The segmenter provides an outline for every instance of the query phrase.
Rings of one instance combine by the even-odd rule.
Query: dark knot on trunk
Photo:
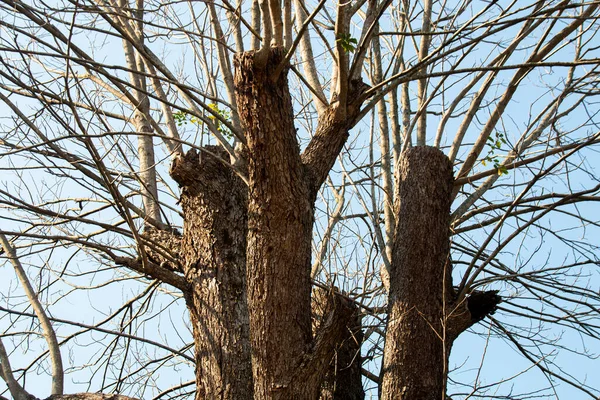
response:
[[[502,300],[501,296],[499,296],[497,290],[493,290],[491,291],[473,291],[467,298],[467,307],[471,315],[471,322],[476,323],[484,319],[486,316],[494,314],[498,305]]]

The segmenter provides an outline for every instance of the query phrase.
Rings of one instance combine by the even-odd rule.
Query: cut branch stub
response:
[[[181,204],[184,215],[184,229],[180,250],[184,274],[192,289],[184,293],[193,326],[196,355],[196,399],[218,398],[223,399],[253,399],[253,389],[251,367],[248,312],[246,288],[247,188],[231,167],[224,164],[227,154],[221,147],[207,145],[200,154],[193,150],[175,160],[170,171],[172,176],[181,186]]]
[[[486,316],[491,315],[496,311],[497,305],[501,302],[501,298],[496,290],[490,291],[473,291],[467,298],[467,306],[470,313],[472,322],[476,323],[484,319]]]
[[[446,364],[443,321],[446,284],[446,263],[449,252],[450,197],[453,180],[451,163],[440,150],[430,147],[414,147],[403,153],[397,165],[397,192],[395,208],[397,219],[391,265],[387,331],[382,374],[382,399],[440,399],[444,391]]]
[[[176,230],[168,231],[157,229],[147,224],[141,236],[146,240],[145,247],[146,254],[151,262],[173,271],[182,272],[180,261],[181,233]]]
[[[502,299],[496,290],[486,291],[481,291],[475,290],[468,295],[462,302],[453,301],[449,302],[450,306],[446,307],[446,336],[447,342],[451,345],[458,336],[473,325],[479,322],[489,315],[493,315]]]

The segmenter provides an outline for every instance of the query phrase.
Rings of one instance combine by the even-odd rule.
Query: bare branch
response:
[[[4,234],[0,232],[0,243],[7,257],[13,266],[23,288],[28,300],[38,319],[42,328],[44,337],[49,348],[52,371],[52,380],[51,393],[54,395],[63,395],[64,373],[61,354],[55,332],[49,319],[42,305],[39,300],[36,292],[33,288],[19,260],[13,247]],[[10,384],[14,385],[14,377],[11,382],[12,372],[6,370],[10,368],[6,354],[2,345],[3,358],[2,363],[3,371]],[[22,395],[16,387],[17,394]]]

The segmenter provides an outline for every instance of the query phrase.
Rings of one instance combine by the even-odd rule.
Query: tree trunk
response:
[[[241,121],[247,138],[249,183],[248,198],[248,242],[247,261],[248,293],[255,399],[317,398],[309,393],[319,389],[303,387],[300,393],[294,393],[291,379],[312,340],[310,300],[310,266],[313,213],[312,205],[309,201],[293,120],[293,110],[287,82],[287,66],[275,81],[272,74],[283,58],[282,49],[270,49],[266,66],[258,62],[254,52],[241,53],[235,56],[235,87]]]
[[[444,344],[444,304],[449,297],[447,282],[451,282],[451,276],[445,276],[449,269],[445,267],[449,253],[450,198],[453,180],[451,163],[440,150],[429,147],[415,147],[403,153],[398,164],[396,176],[398,180],[395,210],[397,219],[390,277],[388,320],[382,375],[381,399],[400,400],[441,400],[445,390],[445,376],[448,352]]]
[[[248,312],[246,297],[246,279],[247,189],[241,179],[229,167],[212,155],[192,150],[174,162],[171,171],[172,177],[182,186],[181,203],[184,214],[184,230],[180,252],[183,262],[183,271],[190,286],[188,293],[184,293],[191,318],[196,352],[196,399],[221,399],[240,400],[253,398],[253,391],[250,350]],[[211,146],[204,149],[217,156],[228,160],[227,154],[219,147]]]
[[[179,252],[182,270],[191,287],[184,291],[193,326],[196,349],[197,399],[317,399],[322,382],[335,350],[347,335],[347,322],[357,310],[338,297],[313,338],[311,326],[310,265],[315,193],[327,174],[310,163],[303,165],[293,121],[293,109],[287,81],[287,65],[276,79],[273,75],[284,55],[281,49],[270,49],[267,60],[253,52],[238,54],[234,60],[236,97],[247,142],[245,151],[248,171],[248,188],[223,160],[227,155],[216,147],[206,147],[200,156],[193,150],[174,161],[170,173],[181,187],[181,201],[185,223]],[[333,123],[318,132],[321,139],[314,152],[330,153],[333,147],[340,149],[348,134],[349,123]],[[354,381],[360,381],[360,375],[354,373]],[[353,101],[353,107],[358,109],[360,103]]]

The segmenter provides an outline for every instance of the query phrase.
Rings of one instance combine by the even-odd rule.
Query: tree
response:
[[[488,332],[509,341],[551,383],[522,396],[551,395],[557,381],[595,398],[600,390],[552,361],[558,348],[584,356],[594,356],[552,336],[557,329],[579,334],[592,349],[599,334],[598,255],[592,236],[598,232],[598,217],[587,204],[600,198],[593,153],[600,141],[596,99],[598,92],[598,1],[539,1],[423,2],[376,0],[317,2],[260,0],[231,2],[70,1],[49,3],[2,0],[0,96],[3,105],[1,219],[0,235],[6,266],[11,265],[22,288],[6,280],[2,309],[4,325],[0,353],[1,375],[13,399],[28,399],[33,393],[26,380],[36,368],[51,369],[51,399],[135,398],[258,399],[361,399],[367,389],[385,399],[441,399],[447,395],[493,397],[505,387],[476,379],[462,384],[452,373],[451,350],[459,336]],[[81,292],[89,293],[97,319],[83,321],[63,309],[66,301],[81,302]],[[88,373],[89,393],[65,395],[65,373]],[[196,378],[165,388],[161,374],[172,376],[186,364],[194,366]],[[15,355],[17,349],[38,346],[37,334],[45,340],[44,350],[32,359]],[[76,341],[93,346],[88,362],[80,362]],[[128,300],[115,306],[117,286]],[[183,321],[169,320],[184,305]],[[523,398],[511,391],[505,398]]]

